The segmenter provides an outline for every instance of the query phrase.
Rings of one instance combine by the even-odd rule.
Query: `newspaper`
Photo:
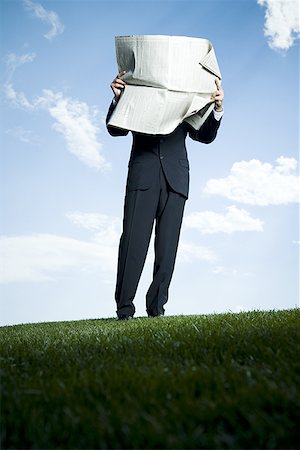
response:
[[[107,125],[149,134],[169,134],[184,120],[190,123],[197,131],[213,109],[214,103],[211,99],[211,95],[216,89],[215,78],[221,79],[221,75],[214,50],[210,41],[206,39],[182,36],[149,35],[115,36],[117,66],[119,71],[126,70],[122,78],[127,84]]]

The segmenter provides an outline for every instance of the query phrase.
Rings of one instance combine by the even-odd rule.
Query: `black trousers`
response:
[[[134,315],[135,309],[133,302],[144,265],[155,219],[155,242],[154,246],[155,254],[153,273],[153,280],[146,295],[146,310],[149,315],[154,316],[165,312],[163,305],[168,301],[168,291],[174,268],[182,221],[186,197],[172,190],[166,179],[161,166],[159,172],[159,183],[154,183],[152,187],[146,190],[126,190],[124,206],[123,231],[119,243],[118,265],[115,298],[117,306],[117,315]]]

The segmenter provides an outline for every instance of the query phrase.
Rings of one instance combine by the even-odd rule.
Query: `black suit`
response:
[[[131,153],[129,161],[124,208],[123,231],[120,241],[119,249],[118,270],[115,297],[117,305],[117,315],[134,315],[135,309],[133,301],[145,261],[154,221],[156,219],[155,234],[155,259],[152,283],[146,295],[146,308],[148,315],[164,314],[163,305],[168,301],[168,290],[174,268],[185,202],[188,197],[189,187],[189,165],[185,143],[187,133],[194,140],[205,143],[210,143],[215,139],[221,120],[217,121],[212,112],[202,126],[199,131],[195,131],[187,122],[183,122],[171,133],[167,135],[154,135],[132,132],[133,138]],[[121,136],[129,134],[127,130],[107,125],[108,132],[113,136]],[[106,119],[107,124],[115,106],[111,103]]]

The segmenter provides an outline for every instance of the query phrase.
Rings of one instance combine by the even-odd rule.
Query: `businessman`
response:
[[[122,320],[133,318],[136,309],[133,302],[146,257],[154,223],[155,228],[153,280],[146,294],[146,311],[149,317],[163,316],[165,312],[164,306],[168,300],[168,292],[174,269],[185,203],[188,197],[189,185],[189,163],[185,143],[187,134],[193,140],[208,144],[215,140],[222,119],[224,92],[218,78],[215,78],[216,89],[211,98],[215,107],[198,131],[184,121],[171,133],[167,135],[151,135],[132,131],[133,140],[129,161],[124,206],[123,229],[119,245],[117,276],[115,294],[117,319]],[[111,136],[124,136],[128,134],[128,130],[108,125],[109,120],[123,91],[126,87],[126,83],[122,78],[126,71],[121,71],[110,85],[114,93],[114,97],[110,105],[106,119],[107,130]]]

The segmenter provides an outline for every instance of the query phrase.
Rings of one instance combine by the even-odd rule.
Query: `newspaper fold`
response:
[[[149,35],[115,36],[116,57],[119,72],[126,70],[125,74],[121,77],[127,83],[110,119],[108,125],[143,133],[152,134],[169,134],[184,120],[190,123],[196,130],[200,128],[214,107],[214,102],[211,101],[211,94],[216,90],[215,79],[222,78],[214,50],[210,41],[206,39],[181,36]]]

